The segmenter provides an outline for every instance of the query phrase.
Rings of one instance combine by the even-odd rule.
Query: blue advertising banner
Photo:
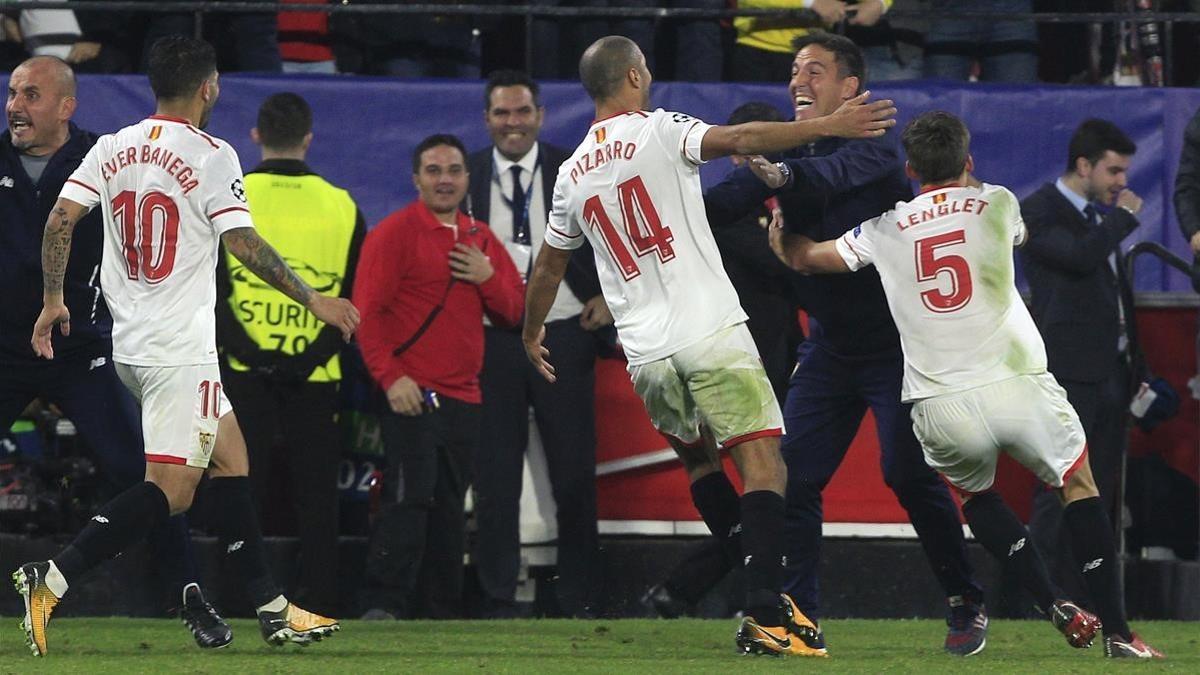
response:
[[[922,112],[941,108],[963,117],[973,132],[972,149],[980,179],[1004,185],[1022,198],[1065,171],[1067,143],[1077,124],[1090,117],[1108,118],[1121,126],[1138,145],[1129,185],[1146,200],[1139,229],[1124,242],[1155,241],[1190,260],[1190,251],[1178,229],[1171,200],[1184,127],[1200,104],[1200,90],[1096,87],[1024,86],[915,82],[882,84],[873,88],[875,96],[896,99],[901,125]],[[291,90],[305,97],[315,110],[314,140],[308,160],[313,169],[352,192],[371,225],[415,198],[411,175],[411,151],[422,138],[433,133],[458,134],[470,150],[487,146],[482,81],[406,80],[342,76],[222,76],[221,97],[208,131],[234,145],[248,171],[260,158],[249,137],[260,101],[272,93]],[[111,132],[154,112],[153,99],[144,76],[81,76],[76,123],[97,132]],[[714,123],[723,122],[735,107],[750,100],[769,101],[785,112],[791,110],[785,84],[780,85],[656,83],[652,105],[685,112]],[[575,83],[553,82],[543,85],[542,100],[547,112],[542,138],[568,148],[574,147],[591,122],[593,109],[581,86]],[[1190,291],[1188,279],[1145,258],[1137,269],[1137,287],[1143,291]],[[727,161],[714,161],[702,171],[706,185],[719,180],[731,167]]]

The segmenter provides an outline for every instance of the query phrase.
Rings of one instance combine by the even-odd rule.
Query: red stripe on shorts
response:
[[[782,428],[771,428],[736,436],[726,440],[722,443],[722,447],[726,448],[730,448],[742,443],[761,438],[782,436]]]
[[[167,455],[149,454],[148,452],[145,456],[147,462],[158,463],[181,465],[185,465],[188,461],[184,458]]]
[[[1086,443],[1085,443],[1078,457],[1062,476],[1062,482],[1064,486],[1069,478],[1080,468],[1087,459],[1088,455],[1088,451]]]

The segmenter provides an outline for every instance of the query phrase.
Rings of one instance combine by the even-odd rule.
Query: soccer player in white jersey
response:
[[[698,510],[731,559],[746,567],[745,618],[735,639],[741,652],[825,656],[825,651],[813,643],[815,628],[780,590],[786,468],[778,451],[783,418],[745,323],[747,317],[725,272],[704,211],[698,167],[711,158],[782,150],[826,136],[875,137],[894,124],[891,101],[866,104],[866,94],[849,101],[834,114],[811,121],[712,126],[684,114],[659,110],[647,112],[651,75],[636,44],[624,37],[608,36],[588,47],[580,62],[581,81],[596,106],[596,120],[575,152],[559,169],[545,240],[530,278],[523,337],[530,360],[550,382],[556,377],[543,341],[544,323],[571,253],[587,237],[594,248],[602,290],[627,356],[631,378],[656,428],[666,436],[685,464]],[[731,450],[744,483],[746,492],[740,499],[721,466],[715,442]]]
[[[347,300],[319,295],[293,273],[272,248],[257,235],[246,208],[238,157],[229,145],[202,132],[219,94],[214,48],[200,40],[172,37],[159,40],[151,49],[148,74],[157,102],[157,114],[99,140],[65,185],[48,220],[43,239],[44,307],[33,329],[32,344],[37,355],[53,359],[53,327],[69,332],[70,316],[63,302],[63,278],[74,226],[92,207],[100,206],[104,219],[104,250],[101,278],[105,299],[113,314],[113,357],[121,379],[141,403],[147,465],[146,481],[120,494],[101,509],[68,546],[50,561],[24,564],[12,575],[25,604],[24,632],[35,656],[47,652],[46,626],[55,605],[85,572],[130,547],[159,521],[188,509],[202,474],[208,470],[215,528],[229,568],[244,584],[259,617],[263,638],[273,644],[319,640],[340,628],[336,621],[299,609],[278,592],[267,566],[251,499],[245,443],[221,386],[215,347],[215,267],[219,242],[265,281],[306,307],[316,318],[339,329],[348,341],[358,324],[359,314]]]
[[[1016,198],[1007,188],[975,182],[967,128],[960,120],[946,112],[928,112],[913,120],[903,132],[907,174],[921,184],[920,195],[832,240],[820,243],[776,229],[771,232],[772,247],[784,262],[800,272],[849,272],[875,264],[900,335],[905,363],[902,397],[913,404],[912,419],[927,462],[958,490],[964,501],[963,512],[976,537],[998,559],[1014,566],[1039,606],[1074,647],[1088,647],[1103,624],[1106,657],[1163,657],[1129,630],[1120,593],[1119,565],[1111,528],[1091,472],[1082,427],[1062,388],[1046,370],[1045,345],[1014,284],[1013,248],[1023,243],[1027,234]],[[992,488],[999,452],[1006,452],[1049,485],[1060,490],[1073,550],[1099,618],[1059,596],[1025,527]]]

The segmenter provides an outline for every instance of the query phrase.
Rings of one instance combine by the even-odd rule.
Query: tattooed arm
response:
[[[256,230],[250,227],[239,227],[225,232],[222,236],[222,241],[228,251],[264,281],[297,302],[307,307],[315,291],[298,276],[283,260],[271,245],[259,236]]]
[[[315,291],[292,270],[269,243],[262,239],[253,227],[239,227],[225,232],[222,236],[222,241],[227,251],[263,280],[284,294],[307,308],[320,320],[340,330],[345,340],[349,341],[360,320],[359,313],[348,300],[321,295]]]
[[[31,344],[35,354],[47,359],[53,359],[52,333],[54,325],[59,325],[62,335],[70,335],[70,317],[63,295],[65,273],[69,258],[74,227],[90,209],[71,200],[59,198],[49,216],[44,231],[42,247],[43,288],[43,308],[35,324]]]

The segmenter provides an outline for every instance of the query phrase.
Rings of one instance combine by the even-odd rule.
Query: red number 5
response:
[[[136,193],[127,189],[112,198],[113,218],[120,224],[128,278],[137,281],[141,275],[150,284],[158,283],[168,276],[174,268],[180,218],[178,208],[169,195],[157,191],[147,192],[135,205]]]
[[[965,243],[965,234],[963,230],[959,230],[925,238],[915,242],[915,255],[918,281],[938,281],[944,276],[949,282],[949,292],[942,291],[944,284],[920,292],[924,305],[933,312],[946,313],[962,309],[972,298],[972,281],[969,266],[966,259],[958,255],[940,250]]]

